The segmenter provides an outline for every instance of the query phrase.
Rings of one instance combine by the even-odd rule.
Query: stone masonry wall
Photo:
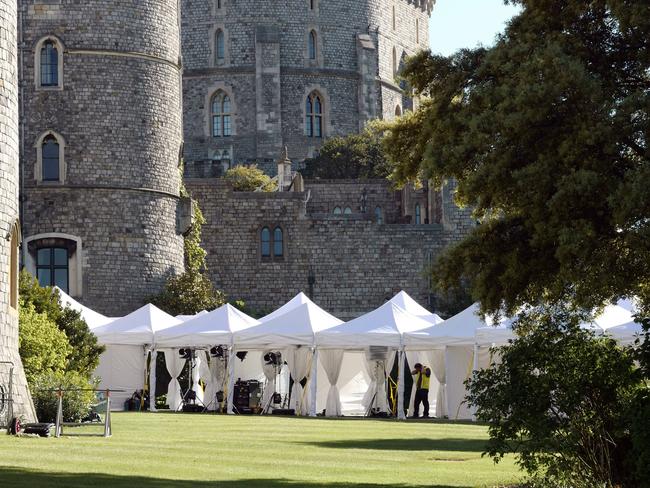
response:
[[[74,260],[82,269],[81,278],[75,285],[76,295],[83,303],[109,315],[123,315],[142,305],[147,298],[160,290],[167,276],[183,270],[183,242],[177,228],[180,180],[179,160],[182,147],[182,111],[180,53],[180,14],[177,0],[114,0],[110,2],[63,0],[57,2],[20,0],[23,17],[22,44],[22,89],[24,135],[22,161],[24,173],[24,236],[29,243],[23,254],[28,267],[33,260],[27,253],[34,253],[33,238],[52,235],[78,240]],[[47,36],[55,36],[64,47],[62,89],[38,89],[35,82],[35,51],[38,41]],[[65,177],[62,182],[46,183],[38,181],[36,143],[47,131],[55,131],[65,142]]]
[[[204,163],[227,149],[234,163],[255,161],[271,174],[275,173],[275,163],[283,146],[288,146],[290,156],[297,161],[313,156],[324,139],[305,136],[305,99],[312,90],[317,90],[324,99],[324,138],[357,132],[371,113],[386,118],[394,118],[396,106],[403,110],[411,107],[412,103],[395,81],[392,67],[393,47],[400,59],[428,46],[428,19],[434,3],[402,0],[338,0],[334,2],[319,0],[289,0],[283,3],[248,0],[182,0],[182,49],[184,65],[184,110],[185,158],[188,177],[208,177],[217,175],[219,171]],[[210,98],[218,90],[224,90],[232,100],[233,134],[229,137],[213,137],[210,132]],[[372,64],[377,71],[373,76],[378,87],[372,101],[378,107],[365,107],[365,100],[359,101],[360,93],[367,92],[357,44],[359,35],[366,36],[375,49],[370,51],[378,60]],[[225,54],[223,61],[217,61],[215,53],[215,35],[218,29],[224,32]],[[317,57],[310,61],[308,54],[308,37],[311,30],[317,33]],[[280,74],[277,83],[260,71],[265,63],[276,64]],[[271,43],[258,51],[261,41],[265,43],[277,37],[279,45],[279,59],[275,61]],[[267,103],[279,95],[279,106]],[[269,117],[280,124],[266,124]],[[264,56],[263,63],[257,63],[258,56]],[[260,113],[260,106],[268,107]]]
[[[424,271],[446,245],[458,238],[456,231],[448,233],[442,225],[378,224],[371,215],[354,214],[346,217],[332,215],[321,210],[329,208],[340,196],[360,194],[364,188],[377,190],[375,195],[380,195],[376,184],[341,182],[337,191],[335,182],[321,183],[306,182],[306,190],[312,189],[311,199],[306,203],[307,193],[254,193],[232,192],[222,179],[193,179],[186,182],[192,196],[198,200],[207,222],[203,229],[203,244],[208,253],[209,273],[214,283],[232,298],[243,299],[254,309],[261,312],[270,311],[302,291],[310,293],[310,276],[313,280],[312,296],[315,302],[342,319],[350,319],[379,306],[402,288],[425,306],[429,303],[429,279]],[[260,232],[263,226],[282,227],[284,235],[284,257],[280,260],[262,260],[260,249]],[[388,186],[385,182],[381,199],[387,208],[391,208]]]
[[[34,410],[19,354],[18,311],[10,302],[10,256],[11,234],[18,231],[16,226],[19,214],[18,196],[19,180],[19,152],[17,56],[17,19],[16,2],[11,0],[0,0],[0,362],[12,362],[14,367],[13,382],[14,416],[22,417],[27,421],[34,421],[35,417]],[[9,382],[10,364],[0,364],[0,425],[4,425],[5,417],[8,406],[6,402]],[[14,274],[13,279],[18,279]]]

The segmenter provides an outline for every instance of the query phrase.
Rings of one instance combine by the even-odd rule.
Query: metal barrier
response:
[[[64,393],[69,392],[89,391],[98,392],[104,392],[106,395],[106,410],[104,422],[104,431],[100,434],[82,434],[88,436],[97,436],[106,438],[112,436],[111,411],[111,392],[124,392],[124,390],[98,389],[60,389],[54,390],[57,394],[57,412],[55,426],[55,437],[58,438],[63,435],[63,427],[85,427],[93,424],[92,423],[84,422],[63,422],[63,401]]]

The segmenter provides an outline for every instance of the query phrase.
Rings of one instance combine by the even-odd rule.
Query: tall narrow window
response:
[[[309,59],[312,60],[316,60],[317,48],[317,41],[316,32],[312,30],[309,34],[308,45],[308,49]]]
[[[421,209],[420,204],[416,204],[415,207],[415,224],[421,224]]]
[[[212,128],[212,133],[213,137],[227,137],[232,135],[231,108],[231,99],[226,93],[219,89],[213,96],[211,104]]]
[[[308,137],[321,138],[323,130],[323,107],[320,95],[314,92],[308,96],[306,102],[306,110],[305,133]]]
[[[419,19],[416,18],[415,22],[416,40],[416,44],[419,44],[420,40],[419,23]]]
[[[395,47],[393,47],[392,54],[392,65],[393,77],[397,76],[398,67],[397,62],[397,51]]]
[[[57,286],[67,293],[69,292],[69,261],[68,250],[64,248],[42,248],[37,251],[36,269],[38,281],[41,286]]]
[[[52,135],[48,135],[43,140],[41,149],[42,153],[42,181],[60,181],[60,145],[56,138]]]
[[[378,205],[375,209],[375,215],[376,221],[378,224],[382,224],[383,222],[383,215],[382,208],[379,206]]]
[[[19,237],[19,232],[17,224],[12,230],[10,246],[9,287],[9,304],[11,308],[18,309],[18,259]]]
[[[59,51],[54,41],[48,40],[43,43],[40,52],[40,85],[44,87],[54,87],[59,85]]]
[[[274,230],[273,246],[274,252],[273,250],[274,257],[281,257],[284,255],[283,238],[283,231],[280,227],[276,227]]]
[[[216,0],[216,7],[217,9],[221,9],[222,7],[222,0]]]
[[[315,0],[309,0],[310,10],[314,10],[315,6]]]
[[[395,116],[398,117],[402,115],[402,111],[400,106],[398,105],[396,105],[395,110]]]
[[[225,36],[223,30],[217,29],[215,36],[215,43],[216,63],[219,65],[224,63],[225,57]]]
[[[333,213],[335,215],[340,215],[342,214],[342,210],[340,206],[339,208],[338,206],[334,208]]]
[[[348,215],[348,216],[352,214],[352,211],[350,207],[346,207],[343,212],[344,215]]]
[[[392,29],[395,30],[396,30],[396,7],[394,6],[392,6]]]
[[[261,255],[263,258],[267,258],[271,257],[271,233],[269,227],[264,227],[261,232]]]

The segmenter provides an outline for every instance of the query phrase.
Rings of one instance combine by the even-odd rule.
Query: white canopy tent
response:
[[[210,312],[203,310],[201,311],[193,315],[187,315],[181,314],[174,316],[178,319],[184,322],[191,320],[201,315],[204,315]]]
[[[430,327],[432,323],[410,313],[390,300],[375,310],[343,324],[317,333],[316,341],[319,349],[362,350],[366,352],[366,369],[372,381],[365,399],[368,409],[376,408],[382,411],[388,411],[386,396],[386,379],[390,373],[396,351],[399,351],[398,415],[401,419],[405,416],[403,406],[404,365],[402,336],[405,332]]]
[[[93,329],[93,333],[97,336],[99,342],[106,346],[106,351],[101,355],[98,367],[94,373],[101,378],[100,388],[117,389],[125,391],[113,394],[114,401],[112,404],[115,409],[120,409],[135,390],[143,390],[145,383],[146,362],[149,354],[150,347],[154,342],[156,332],[171,326],[178,325],[182,322],[152,305],[148,304],[126,316]]]
[[[103,325],[105,325],[117,319],[108,317],[107,317],[83,305],[71,297],[58,287],[54,287],[58,292],[63,306],[68,307],[79,312],[91,330]]]
[[[281,350],[294,381],[291,393],[290,407],[300,414],[315,414],[318,357],[314,353],[315,338],[317,333],[342,323],[343,322],[320,308],[301,292],[293,299],[275,312],[263,318],[261,324],[232,333],[236,350]],[[232,412],[232,393],[235,375],[235,367],[231,367],[228,394],[228,413]],[[307,395],[307,385],[303,388],[299,382],[306,377],[310,385],[310,394]],[[267,391],[263,398],[267,399],[269,395]],[[285,313],[278,314],[278,310]]]
[[[222,345],[231,350],[233,338],[233,333],[261,323],[257,320],[251,317],[229,304],[226,304],[210,312],[200,312],[193,317],[177,325],[160,330],[155,333],[155,350],[172,349],[172,353],[164,355],[170,362],[169,366],[170,370],[182,369],[184,364],[178,364],[177,349],[186,347],[204,349]],[[208,356],[203,350],[195,353],[192,389],[197,393],[198,399],[211,409],[216,409],[215,395],[219,391],[224,391],[226,379],[224,360],[227,354],[222,358],[213,358],[208,364]],[[170,409],[178,409],[181,405],[181,399],[175,394],[175,388],[180,390],[180,386],[173,377],[168,388],[168,394],[170,398]],[[152,367],[151,371],[150,384],[155,385],[155,372]],[[199,384],[200,379],[204,380],[206,384],[205,395]],[[155,399],[150,395],[151,410],[155,409]]]
[[[389,301],[397,305],[411,314],[423,319],[435,325],[443,322],[443,319],[437,314],[430,312],[416,301],[404,291],[401,291]]]

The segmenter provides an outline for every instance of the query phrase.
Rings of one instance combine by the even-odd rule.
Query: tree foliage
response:
[[[65,333],[58,328],[56,323],[45,313],[37,312],[34,305],[21,299],[19,322],[20,331],[19,336],[19,351],[28,383],[32,385],[35,378],[44,373],[59,373],[65,371],[68,364],[68,357],[72,351]]]
[[[305,161],[305,167],[301,172],[305,178],[341,179],[376,178],[385,178],[389,176],[391,168],[387,161],[377,127],[371,125],[359,134],[353,134],[343,137],[334,137],[325,141],[321,147],[317,156]]]
[[[639,402],[638,393],[647,394],[640,372],[635,366],[632,352],[618,346],[613,339],[595,337],[591,331],[579,328],[581,318],[560,307],[546,307],[530,311],[519,320],[519,338],[510,345],[495,350],[502,360],[489,369],[478,371],[468,383],[470,403],[477,405],[477,419],[488,423],[490,436],[486,452],[497,461],[506,453],[517,452],[519,464],[532,475],[541,476],[549,486],[591,487],[596,486],[640,486],[643,473],[635,468],[648,469],[644,463],[650,453],[648,445],[633,443],[632,438],[647,436],[647,417],[642,416],[648,409],[648,402]]]
[[[472,207],[481,223],[466,240],[449,250],[438,263],[436,276],[439,286],[449,289],[466,279],[484,311],[514,313],[522,304],[563,299],[588,308],[619,297],[636,295],[650,302],[650,192],[646,191],[650,175],[650,76],[650,3],[630,0],[562,1],[513,0],[523,8],[492,49],[463,50],[448,58],[423,52],[409,60],[403,74],[418,93],[429,97],[417,112],[398,119],[387,131],[384,146],[395,166],[394,176],[399,182],[424,176],[439,182],[448,177],[458,180],[457,202]]]
[[[40,286],[37,279],[23,269],[20,275],[20,298],[25,305],[30,306],[37,312],[46,316],[48,320],[56,324],[57,328],[65,334],[69,346],[65,371],[75,371],[89,378],[98,365],[100,356],[106,348],[99,344],[97,338],[91,331],[79,312],[67,307],[62,306],[58,292],[53,288]]]
[[[95,383],[89,383],[87,377],[75,371],[69,371],[65,373],[59,372],[45,372],[36,376],[30,384],[37,417],[40,422],[55,422],[57,410],[57,398],[55,390],[60,389],[67,390],[63,397],[63,422],[79,422],[87,416],[92,406],[96,401],[96,394],[89,389],[98,387]]]
[[[238,165],[227,170],[223,178],[232,185],[234,191],[254,191],[258,190],[266,192],[272,192],[277,190],[277,183],[272,180],[266,173],[255,165]]]

